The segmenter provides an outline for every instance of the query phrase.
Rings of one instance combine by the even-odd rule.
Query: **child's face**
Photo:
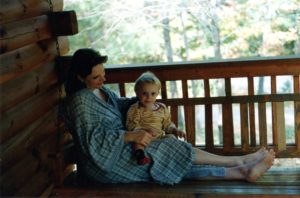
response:
[[[149,107],[153,105],[153,104],[156,100],[157,97],[159,93],[159,86],[155,84],[151,83],[142,83],[140,87],[136,94],[139,99],[141,105],[145,107]]]

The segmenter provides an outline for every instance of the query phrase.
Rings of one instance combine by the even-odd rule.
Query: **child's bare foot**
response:
[[[254,153],[248,154],[240,157],[238,160],[237,164],[239,165],[243,165],[252,163],[257,161],[265,157],[268,152],[265,148],[266,147],[263,147],[261,148],[257,151]]]
[[[272,166],[275,156],[275,152],[272,150],[270,150],[263,159],[258,160],[256,164],[252,165],[249,165],[249,168],[248,173],[246,179],[250,182],[254,182],[264,173]]]

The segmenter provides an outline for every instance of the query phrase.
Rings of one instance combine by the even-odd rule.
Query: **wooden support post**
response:
[[[59,56],[55,58],[55,70],[57,71],[58,75],[58,79],[60,84],[64,83],[66,79],[67,75],[71,65],[72,56]]]

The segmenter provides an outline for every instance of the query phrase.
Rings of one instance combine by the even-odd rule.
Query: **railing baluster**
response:
[[[167,97],[166,82],[167,81],[161,81],[161,95],[162,99],[166,99]]]
[[[300,151],[300,101],[295,101],[294,103],[295,125],[295,134],[296,148],[299,153]],[[293,80],[294,88],[294,93],[300,93],[300,83],[299,74],[298,76],[294,76]]]
[[[178,126],[178,106],[173,105],[171,106],[170,107],[171,119],[176,126]]]
[[[260,142],[260,146],[262,146],[266,147],[267,145],[267,131],[266,114],[266,104],[265,102],[262,102],[258,103],[258,114],[259,122],[259,134]]]
[[[205,139],[206,149],[210,150],[213,149],[214,145],[213,138],[213,133],[212,112],[212,104],[205,104]],[[210,92],[209,79],[204,79],[204,93],[206,98],[209,98],[210,96]]]
[[[256,139],[255,118],[255,111],[254,104],[255,103],[251,102],[249,104],[249,113],[250,131],[250,145],[254,147],[255,145],[256,147]],[[254,86],[253,77],[248,77],[248,94],[249,96],[253,96],[254,94]]]
[[[278,135],[278,151],[281,151],[286,150],[286,143],[285,126],[284,109],[284,102],[276,102],[276,110],[275,125],[277,129]]]
[[[241,136],[242,150],[244,151],[248,151],[249,147],[249,132],[248,115],[248,104],[246,103],[241,103],[240,106],[240,112],[241,130]]]
[[[185,105],[184,107],[185,117],[185,121],[187,136],[187,141],[191,143],[191,144],[195,146],[196,139],[195,134],[195,106],[193,105]]]
[[[196,141],[195,133],[196,135],[195,126],[195,106],[194,104],[184,105],[185,119],[185,123],[186,127],[187,137],[188,142],[189,142],[193,145],[195,145]],[[188,91],[187,80],[182,80],[182,91],[183,97],[184,99],[188,99]]]
[[[272,132],[273,142],[273,146],[276,148],[278,148],[278,133],[276,125],[276,115],[277,117],[276,103],[274,102],[272,102]],[[276,76],[271,76],[271,92],[272,94],[276,94]]]
[[[233,125],[232,108],[232,104],[230,103],[226,103],[222,105],[222,110],[223,128],[223,140],[224,150],[226,151],[230,151],[234,145],[233,130]],[[231,83],[230,78],[226,78],[225,81],[225,90],[226,96],[231,96]]]
[[[185,99],[189,98],[188,93],[188,89],[187,80],[182,80],[182,90],[183,98]]]
[[[126,95],[125,87],[125,83],[121,82],[123,83],[117,83],[119,84],[120,96],[125,97]]]

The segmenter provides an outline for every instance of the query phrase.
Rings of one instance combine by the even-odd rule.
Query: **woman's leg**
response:
[[[264,148],[260,149],[254,153],[246,155],[240,156],[223,156],[210,153],[197,148],[193,148],[195,149],[195,157],[194,164],[199,164],[197,165],[206,164],[229,167],[234,167],[240,165],[247,164],[258,160],[265,157],[265,155],[269,152]]]
[[[264,157],[261,158],[254,161],[232,167],[217,167],[207,166],[193,165],[191,169],[187,174],[184,179],[223,179],[242,180],[246,180],[252,182],[256,181],[258,177],[259,177],[264,173],[271,167],[275,157],[275,154],[273,150],[269,151],[271,152],[266,152],[264,156]]]
[[[225,179],[239,179],[246,180],[252,182],[254,182],[264,173],[271,167],[275,158],[275,153],[272,149],[271,151],[267,153],[265,157],[255,162],[250,163],[234,167],[225,168]]]

